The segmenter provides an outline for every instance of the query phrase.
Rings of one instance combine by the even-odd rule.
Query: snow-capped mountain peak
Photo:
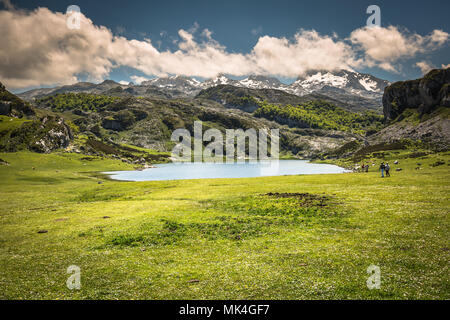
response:
[[[277,78],[258,75],[250,75],[250,76],[242,80],[238,81],[239,86],[250,88],[258,89],[267,88],[274,89],[278,89],[283,87],[287,87],[287,86],[281,83]]]
[[[292,85],[294,87],[301,87],[307,91],[312,92],[320,89],[325,86],[331,86],[341,88],[345,87],[348,83],[348,79],[346,75],[342,76],[335,75],[329,72],[320,72],[320,71],[316,73],[305,78],[301,78],[295,81]]]
[[[207,88],[219,85],[236,85],[236,83],[237,81],[230,78],[223,74],[220,74],[214,78],[210,79],[207,80],[202,83],[202,87],[205,88]]]
[[[364,96],[379,95],[383,93],[384,89],[390,82],[375,77],[368,74],[364,74],[348,70],[341,70],[336,72],[328,71],[313,71],[308,73],[304,76],[297,79],[291,86],[295,90],[303,90],[309,93],[316,91],[323,90],[324,88],[331,87],[341,89],[349,93]]]

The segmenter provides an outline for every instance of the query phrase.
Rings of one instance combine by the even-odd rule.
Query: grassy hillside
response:
[[[369,172],[332,175],[292,176],[238,179],[221,179],[149,182],[123,182],[104,180],[98,171],[131,169],[131,165],[118,161],[65,153],[39,154],[26,152],[0,153],[0,158],[10,165],[0,165],[0,299],[114,299],[119,298],[144,299],[321,299],[449,299],[449,205],[450,153],[432,154],[406,149],[372,153],[367,157],[378,164],[381,156],[387,161],[400,160],[389,179],[381,179],[373,166]],[[81,267],[81,290],[70,291],[66,288],[67,268],[70,264]],[[381,266],[381,290],[370,290],[366,287],[367,267],[372,264]]]
[[[254,112],[256,116],[261,117],[294,127],[345,131],[364,135],[367,132],[376,132],[382,128],[383,117],[372,111],[362,113],[353,113],[345,110],[325,101],[315,100],[317,101],[309,101],[295,106],[289,105],[284,106],[269,104],[264,104]]]
[[[64,112],[64,111],[77,109],[80,111],[97,111],[104,110],[107,106],[112,104],[121,100],[122,98],[103,95],[98,95],[83,93],[67,93],[63,94],[59,94],[42,98],[36,100],[36,103],[41,106],[50,108],[54,111],[59,112]]]
[[[73,124],[73,131],[106,144],[124,144],[157,150],[161,152],[169,152],[175,144],[170,141],[173,130],[180,128],[186,128],[193,134],[193,121],[202,121],[204,130],[211,128],[219,129],[224,135],[226,129],[270,129],[279,128],[281,137],[281,152],[285,155],[306,157],[324,150],[328,150],[358,137],[349,131],[345,132],[328,127],[321,127],[309,130],[304,130],[300,128],[290,128],[279,123],[267,120],[263,117],[256,117],[251,111],[259,107],[259,102],[251,96],[237,96],[235,91],[222,94],[228,94],[233,98],[229,101],[239,102],[242,106],[230,108],[226,103],[220,103],[205,98],[191,99],[157,99],[133,97],[115,97],[82,93],[70,93],[50,96],[37,100],[38,110],[43,110],[54,113],[66,119],[69,124]],[[249,110],[240,110],[249,106],[254,106]],[[252,90],[259,92],[264,90]]]

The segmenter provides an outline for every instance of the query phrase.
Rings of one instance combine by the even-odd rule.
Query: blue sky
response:
[[[153,46],[162,51],[175,51],[177,48],[173,41],[179,38],[179,29],[192,30],[197,23],[199,32],[206,28],[212,32],[212,38],[225,48],[228,53],[250,53],[261,37],[267,35],[271,37],[291,39],[301,29],[314,30],[323,35],[337,34],[339,38],[346,39],[354,30],[365,26],[367,17],[366,8],[373,3],[381,8],[381,27],[397,26],[402,30],[407,29],[409,33],[425,36],[436,29],[450,32],[450,25],[448,15],[450,11],[450,1],[401,1],[355,1],[346,0],[326,1],[322,0],[306,1],[280,0],[276,1],[232,0],[223,1],[203,0],[175,1],[144,1],[128,0],[90,1],[82,0],[70,1],[58,0],[40,1],[12,0],[13,6],[32,10],[38,7],[45,7],[55,12],[65,12],[68,5],[77,4],[84,15],[92,20],[95,25],[107,27],[116,35],[139,40],[150,39]],[[358,66],[357,71],[367,72],[390,81],[421,77],[422,71],[414,64],[418,61],[425,61],[433,67],[450,64],[450,47],[448,43],[428,52],[419,52],[414,56],[401,59],[396,63],[402,67],[396,72],[388,71],[376,66]],[[150,77],[152,76],[131,67],[122,66],[111,71],[108,77],[114,80],[130,80],[131,75]]]

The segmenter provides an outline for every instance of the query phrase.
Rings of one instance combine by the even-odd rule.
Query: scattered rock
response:
[[[439,160],[429,165],[432,167],[436,167],[442,165],[446,164],[445,163],[445,161]]]
[[[98,184],[103,184],[103,182],[101,181],[99,181]]]
[[[396,168],[396,171],[402,171],[402,168]]]
[[[197,283],[201,281],[197,279],[196,279],[192,279],[187,282],[189,283]]]
[[[109,216],[103,216],[104,219],[109,219],[111,217]]]
[[[55,222],[66,221],[69,219],[67,218],[59,218],[54,220]]]
[[[397,164],[395,165],[399,164],[399,162],[397,159],[395,162],[394,160],[394,164]]]
[[[300,263],[299,266],[306,266],[309,264],[305,263]]]
[[[48,233],[48,230],[38,230],[37,233],[41,234],[46,233]]]

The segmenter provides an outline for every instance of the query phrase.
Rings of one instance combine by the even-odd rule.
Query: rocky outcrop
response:
[[[415,80],[397,82],[385,88],[383,99],[383,113],[387,122],[392,121],[402,114],[405,109],[417,109],[420,115],[431,112],[441,106],[450,107],[450,68],[445,69],[435,69],[426,74],[423,78]]]
[[[4,115],[16,117],[20,118],[24,116],[30,116],[36,114],[30,104],[22,100],[15,95],[6,90],[6,89],[2,83],[0,83],[0,115]]]
[[[447,150],[450,146],[450,121],[449,117],[450,107],[450,68],[445,69],[435,69],[426,74],[423,78],[409,81],[397,82],[386,88],[383,97],[384,115],[386,121],[389,125],[369,138],[370,144],[389,143],[405,139],[425,142],[433,146],[439,150]]]
[[[386,143],[392,143],[400,140],[407,139],[426,142],[434,146],[438,150],[448,150],[450,147],[450,120],[443,114],[438,114],[430,118],[417,123],[409,121],[404,121],[396,122],[385,128],[379,132],[371,136],[369,140],[371,144]]]
[[[41,124],[35,136],[37,137],[29,146],[29,150],[41,153],[49,153],[52,151],[59,149],[66,148],[69,144],[73,137],[72,133],[69,126],[65,124],[64,119],[57,117],[50,117],[48,116],[41,119]]]
[[[0,115],[10,115],[12,110],[11,103],[10,101],[0,101]]]
[[[123,110],[116,113],[111,117],[108,117],[102,120],[102,126],[106,129],[112,130],[115,131],[121,131],[129,129],[136,121],[136,119],[135,115],[131,112],[127,110]]]
[[[34,152],[43,153],[49,153],[57,149],[66,148],[69,144],[73,137],[70,127],[66,124],[61,117],[47,116],[39,120],[30,121],[24,122],[21,126],[14,129],[9,132],[2,132],[2,135],[8,135],[3,137],[4,144],[0,144],[0,151],[13,152],[26,149]]]

